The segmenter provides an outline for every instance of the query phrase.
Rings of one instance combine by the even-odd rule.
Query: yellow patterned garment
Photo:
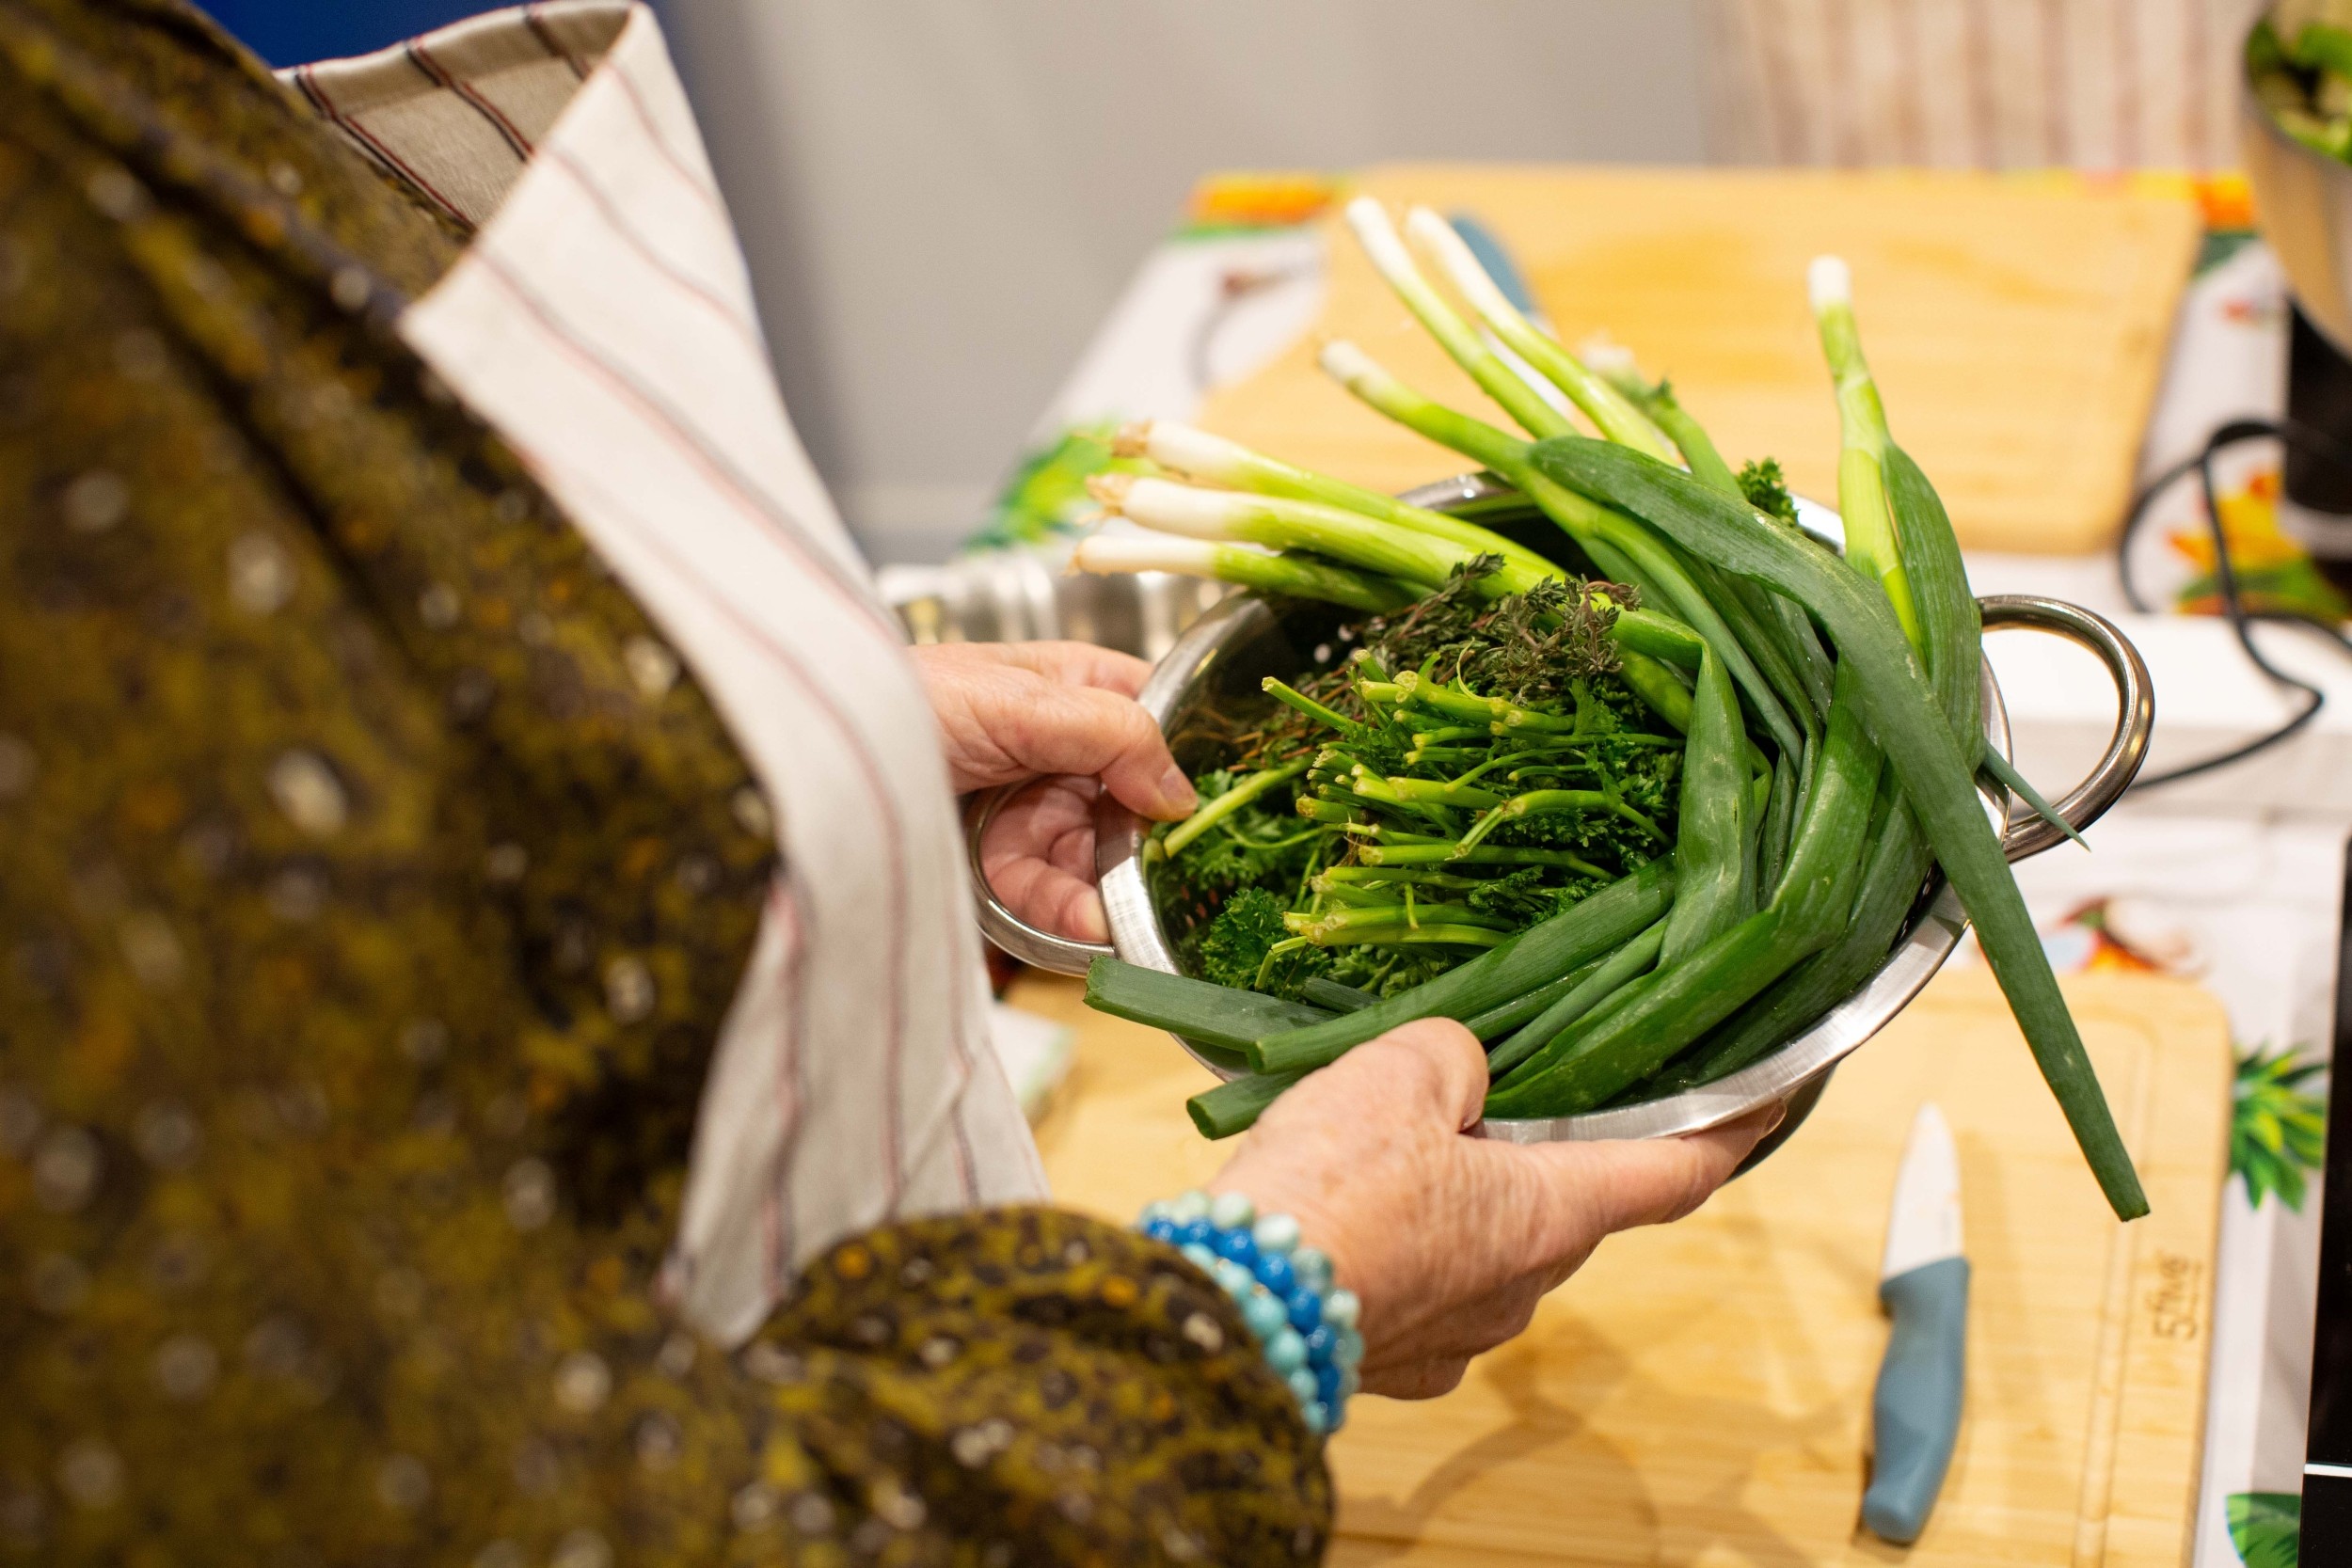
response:
[[[0,1563],[622,1565],[626,1563],[1288,1561],[1320,1553],[1330,1510],[1321,1458],[1229,1302],[1171,1251],[1071,1214],[1022,1210],[894,1226],[836,1247],[747,1350],[723,1357],[672,1323],[657,1294],[708,1055],[778,868],[766,805],[716,715],[637,609],[500,444],[442,391],[390,330],[401,308],[445,268],[463,237],[390,188],[206,21],[171,0],[0,0]]]

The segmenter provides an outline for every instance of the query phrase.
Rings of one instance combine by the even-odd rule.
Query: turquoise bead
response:
[[[1255,1205],[1247,1195],[1233,1192],[1219,1194],[1212,1200],[1208,1218],[1220,1229],[1235,1229],[1250,1226],[1255,1217]]]
[[[1324,1402],[1318,1400],[1309,1402],[1303,1406],[1302,1413],[1306,1424],[1312,1434],[1321,1435],[1337,1428],[1331,1412]]]
[[[1354,1292],[1343,1289],[1331,1291],[1326,1297],[1323,1306],[1323,1321],[1336,1330],[1353,1329],[1359,1324],[1360,1313],[1360,1302]]]
[[[1295,1219],[1286,1214],[1271,1214],[1260,1218],[1253,1228],[1253,1237],[1261,1252],[1288,1253],[1298,1245],[1301,1228]]]
[[[1360,1376],[1355,1365],[1345,1365],[1341,1368],[1339,1389],[1341,1400],[1344,1401],[1359,1391],[1361,1385]]]
[[[1265,1342],[1265,1357],[1276,1371],[1286,1375],[1304,1367],[1308,1357],[1303,1337],[1285,1325]]]
[[[1237,1300],[1244,1300],[1258,1287],[1251,1272],[1229,1259],[1217,1258],[1211,1271],[1222,1289]]]
[[[1138,1226],[1145,1226],[1155,1220],[1164,1220],[1168,1218],[1169,1204],[1163,1200],[1154,1200],[1145,1206],[1139,1217]]]
[[[1308,1245],[1296,1249],[1291,1259],[1298,1284],[1320,1295],[1327,1293],[1332,1286],[1332,1275],[1329,1259],[1319,1249]]]
[[[1341,1333],[1332,1359],[1336,1365],[1351,1370],[1359,1365],[1364,1353],[1364,1344],[1360,1332],[1351,1328]]]
[[[1262,1344],[1268,1343],[1277,1333],[1285,1329],[1287,1324],[1287,1310],[1284,1302],[1260,1287],[1242,1301],[1245,1319],[1252,1332]]]
[[[1293,1392],[1303,1407],[1317,1402],[1319,1390],[1315,1377],[1311,1371],[1302,1368],[1288,1373],[1286,1380]]]
[[[1271,1252],[1261,1250],[1254,1265],[1256,1277],[1270,1290],[1285,1297],[1295,1288],[1296,1282],[1288,1254],[1277,1251]]]
[[[1182,1253],[1187,1259],[1205,1272],[1213,1271],[1218,1259],[1209,1248],[1197,1243],[1187,1243],[1181,1249]]]
[[[1212,1243],[1220,1256],[1248,1268],[1253,1268],[1259,1254],[1250,1232],[1241,1228],[1218,1229]]]
[[[1184,1193],[1168,1204],[1168,1217],[1180,1226],[1209,1218],[1210,1201],[1205,1193],[1197,1190]]]

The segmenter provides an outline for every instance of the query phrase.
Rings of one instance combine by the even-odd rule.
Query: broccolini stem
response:
[[[1457,890],[1474,889],[1487,884],[1487,879],[1465,877],[1443,872],[1422,872],[1378,866],[1334,866],[1320,873],[1315,885],[1327,890],[1349,885],[1413,884]]]
[[[1202,803],[1193,815],[1170,830],[1163,839],[1163,852],[1171,860],[1210,828],[1254,800],[1306,770],[1307,759],[1300,760],[1259,772],[1212,800]]]
[[[1622,816],[1644,829],[1651,837],[1663,844],[1666,836],[1648,816],[1604,791],[1547,789],[1528,792],[1500,802],[1487,812],[1459,842],[1460,850],[1472,850],[1502,823],[1530,816],[1566,812],[1605,812]]]
[[[1438,904],[1421,906],[1417,914],[1411,902],[1393,900],[1375,905],[1349,905],[1317,915],[1293,911],[1282,916],[1287,929],[1319,943],[1335,935],[1364,928],[1399,926],[1416,929],[1425,921],[1438,926],[1465,926],[1508,929],[1510,921],[1460,906]]]
[[[1289,706],[1347,735],[1357,733],[1361,728],[1358,723],[1326,705],[1307,697],[1278,678],[1269,675],[1262,681],[1262,689]]]
[[[1437,781],[1397,776],[1382,781],[1402,800],[1462,806],[1482,810],[1500,804],[1506,798],[1490,791],[1468,786],[1460,781]]]
[[[1315,945],[1327,946],[1357,945],[1458,945],[1497,947],[1511,940],[1514,933],[1487,927],[1458,925],[1427,926],[1417,929],[1401,926],[1340,930],[1315,939]]]
[[[1456,842],[1384,844],[1359,847],[1357,852],[1362,864],[1377,866],[1399,866],[1442,864],[1499,864],[1560,866],[1598,878],[1609,878],[1614,874],[1569,851],[1511,846],[1482,846],[1465,848]]]

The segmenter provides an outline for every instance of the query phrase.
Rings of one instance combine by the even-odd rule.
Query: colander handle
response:
[[[2063,637],[2099,657],[2115,685],[2120,705],[2117,723],[2104,756],[2082,782],[2055,803],[2055,810],[2079,832],[2097,820],[2122,798],[2140,770],[2149,750],[2154,716],[2151,676],[2138,651],[2111,622],[2092,611],[2063,601],[2035,595],[2007,594],[1979,598],[1983,628],[2020,627]],[[2064,834],[2036,815],[2012,805],[2002,846],[2012,863],[2065,842]]]
[[[966,847],[978,922],[985,938],[1009,956],[1035,967],[1061,974],[1085,975],[1094,958],[1114,954],[1109,944],[1075,941],[1039,929],[1024,921],[1000,900],[991,885],[983,863],[982,846],[988,828],[1004,805],[1029,784],[1008,784],[977,795],[966,816]]]

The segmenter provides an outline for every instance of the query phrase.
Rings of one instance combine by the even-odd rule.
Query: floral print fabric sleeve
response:
[[[675,1326],[657,1291],[711,1045],[778,879],[767,806],[702,690],[504,448],[451,400],[390,330],[402,304],[437,277],[463,236],[393,190],[194,11],[167,0],[0,0],[0,1562],[474,1563],[480,1568],[780,1560],[1266,1560],[1320,1548],[1328,1493],[1295,1412],[1214,1287],[1165,1248],[1073,1217],[1028,1210],[892,1227],[836,1249],[747,1350],[723,1357]]]

